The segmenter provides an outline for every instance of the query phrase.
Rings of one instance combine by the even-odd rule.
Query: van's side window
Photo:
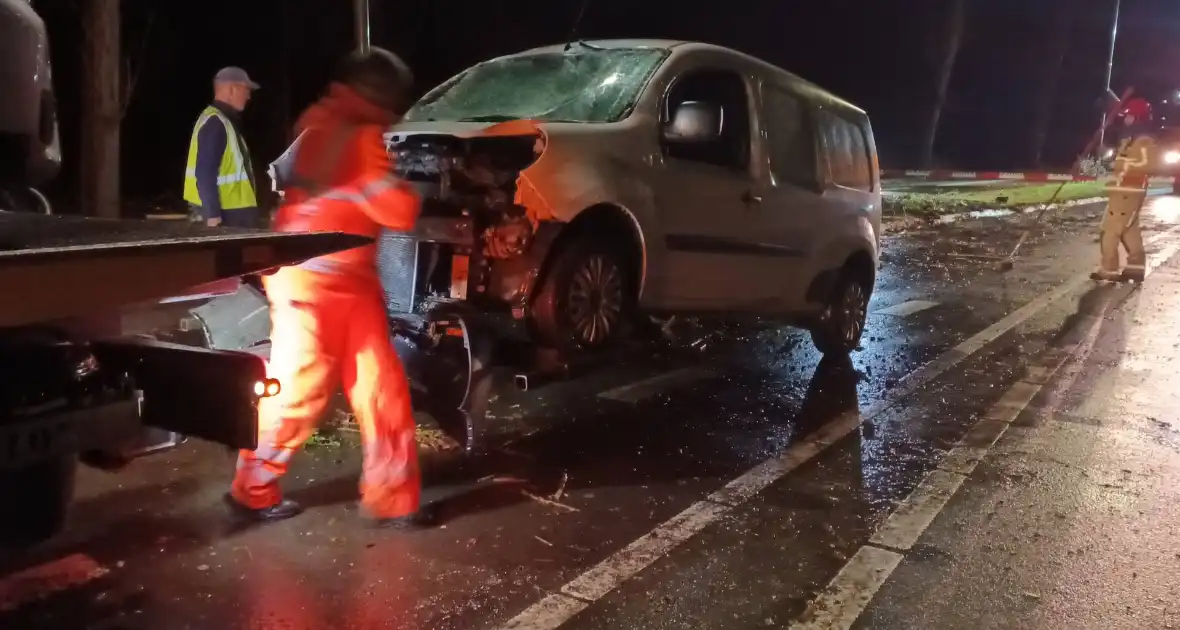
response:
[[[854,184],[848,184],[852,187],[866,191],[871,191],[873,187],[872,174],[867,140],[862,127],[851,123],[847,123],[847,131],[851,138],[852,158],[854,174]]]
[[[668,141],[664,143],[666,154],[670,157],[701,162],[742,171],[748,170],[750,155],[750,110],[745,81],[741,75],[733,71],[714,69],[689,71],[675,81],[667,98],[663,114],[665,124],[671,122],[679,106],[687,102],[702,102],[720,108],[720,136],[714,140],[702,142],[678,142]]]
[[[763,112],[767,127],[767,143],[772,173],[776,182],[787,182],[802,186],[814,185],[816,178],[815,155],[815,140],[809,120],[805,113],[805,105],[798,97],[772,86],[767,86],[763,93]]]
[[[868,191],[872,189],[871,169],[868,159],[867,145],[863,133],[859,127],[825,109],[821,109],[819,114],[825,156],[833,183],[841,186]]]

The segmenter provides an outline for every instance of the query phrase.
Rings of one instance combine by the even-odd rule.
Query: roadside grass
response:
[[[888,196],[884,203],[885,215],[934,216],[981,209],[1010,209],[1049,202],[1057,192],[1056,201],[1066,201],[1103,196],[1104,182],[1091,181],[1087,182],[1068,182],[1063,185],[1059,182],[994,188],[961,189],[935,193],[900,193]]]

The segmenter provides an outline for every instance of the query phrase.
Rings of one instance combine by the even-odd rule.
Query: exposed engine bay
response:
[[[379,245],[379,265],[390,313],[420,313],[442,302],[467,301],[483,310],[508,310],[507,296],[494,294],[492,280],[497,264],[525,255],[532,243],[538,225],[518,199],[519,173],[537,160],[544,148],[544,139],[538,132],[524,135],[497,135],[463,138],[446,134],[394,134],[390,137],[388,147],[397,175],[417,188],[422,200],[422,210],[414,234],[386,232]]]

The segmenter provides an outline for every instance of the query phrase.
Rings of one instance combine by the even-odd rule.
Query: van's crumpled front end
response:
[[[384,230],[378,242],[377,264],[395,337],[394,343],[415,392],[415,407],[429,413],[468,453],[482,446],[487,428],[485,413],[491,385],[491,364],[499,359],[506,339],[524,331],[510,322],[524,317],[524,306],[539,267],[534,244],[542,221],[548,220],[544,204],[522,172],[537,161],[546,149],[546,136],[534,122],[514,120],[498,124],[467,124],[427,132],[395,131],[386,137],[395,172],[419,191],[422,211],[413,233]]]
[[[388,136],[389,149],[396,173],[416,187],[422,199],[422,211],[414,233],[385,231],[378,246],[378,263],[390,315],[418,313],[444,302],[466,302],[482,310],[509,312],[523,296],[519,295],[520,281],[504,283],[504,264],[528,253],[541,218],[535,210],[543,204],[530,198],[531,187],[521,175],[545,150],[545,134],[530,121],[512,121],[470,133],[393,133]]]

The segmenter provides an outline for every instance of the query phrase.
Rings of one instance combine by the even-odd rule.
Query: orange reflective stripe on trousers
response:
[[[272,335],[271,374],[284,385],[277,396],[261,400],[259,448],[241,452],[231,493],[241,504],[257,509],[277,504],[281,498],[277,480],[286,472],[292,455],[306,443],[320,420],[337,383],[341,382],[360,429],[364,460],[361,482],[362,505],[373,517],[390,518],[415,512],[419,505],[420,483],[409,387],[400,362],[390,342],[387,318],[379,287],[361,287],[347,293],[326,292],[314,300],[294,301],[283,297],[305,272],[285,268],[268,279],[267,288],[272,307]]]

